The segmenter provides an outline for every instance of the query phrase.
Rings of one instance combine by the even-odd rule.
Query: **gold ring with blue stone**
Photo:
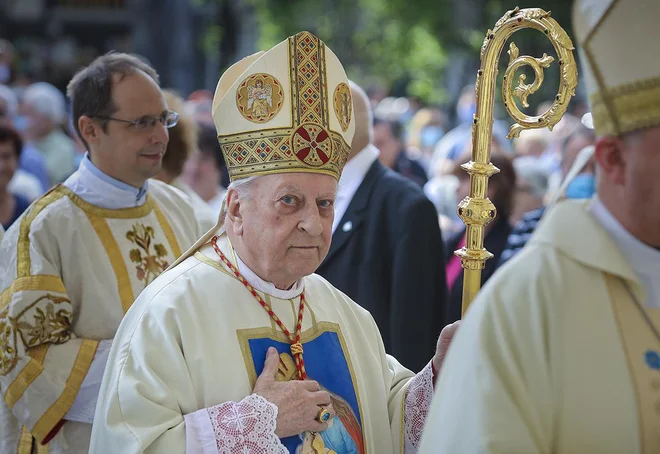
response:
[[[323,407],[322,406],[317,415],[316,420],[321,423],[327,423],[329,420],[331,415],[328,409],[327,409]]]

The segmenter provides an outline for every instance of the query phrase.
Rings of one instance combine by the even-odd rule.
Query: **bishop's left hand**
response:
[[[460,322],[461,321],[457,321],[444,327],[441,333],[437,342],[436,348],[436,352],[433,359],[433,367],[437,374],[439,374],[445,357],[448,350],[451,342],[459,326]]]

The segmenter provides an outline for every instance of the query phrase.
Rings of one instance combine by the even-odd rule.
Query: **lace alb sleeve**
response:
[[[289,454],[275,433],[278,408],[259,395],[253,394],[238,402],[228,402],[204,409],[185,416],[186,430],[186,453],[215,454]]]
[[[433,371],[430,361],[425,368],[411,379],[406,392],[404,408],[404,417],[405,439],[404,446],[405,454],[409,454],[416,453],[419,447],[420,442],[425,423],[433,397]]]

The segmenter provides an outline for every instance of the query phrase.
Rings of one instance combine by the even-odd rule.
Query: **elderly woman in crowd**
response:
[[[52,185],[62,182],[75,171],[75,142],[61,129],[67,118],[65,97],[58,89],[48,83],[40,82],[27,87],[22,98],[22,108],[26,118],[25,137],[43,155],[51,186]]]
[[[495,256],[487,261],[481,277],[483,285],[496,270],[499,256],[505,248],[509,234],[511,230],[510,217],[514,209],[516,185],[516,174],[512,161],[505,155],[497,153],[491,155],[491,162],[501,171],[489,178],[488,197],[496,207],[497,213],[496,218],[485,227],[484,247]],[[454,251],[465,246],[466,231],[465,227],[448,240],[446,250],[446,276],[450,295],[445,324],[461,319],[463,273],[460,258],[454,255]],[[459,201],[469,195],[470,176],[457,164],[453,173],[459,180],[456,196]],[[465,155],[458,163],[468,162],[471,158]]]

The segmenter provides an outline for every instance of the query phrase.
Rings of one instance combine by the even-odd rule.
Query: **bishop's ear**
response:
[[[230,188],[227,193],[226,204],[226,216],[227,230],[231,229],[235,235],[239,236],[242,235],[243,229],[243,220],[241,210],[242,206],[242,202],[240,198],[239,193],[235,188]]]
[[[625,183],[625,170],[626,166],[625,151],[626,143],[622,138],[613,136],[607,136],[601,138],[596,142],[594,158],[599,165],[601,178],[605,178],[609,180],[613,183],[621,185]]]

